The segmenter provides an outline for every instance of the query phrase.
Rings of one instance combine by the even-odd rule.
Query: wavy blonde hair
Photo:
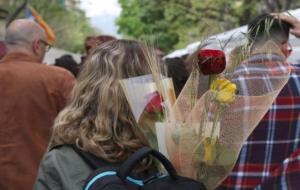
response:
[[[136,150],[144,146],[149,146],[149,143],[139,129],[130,108],[125,96],[119,84],[119,80],[121,79],[143,75],[151,73],[150,63],[159,64],[159,60],[154,53],[154,49],[145,44],[129,40],[114,40],[102,44],[94,49],[87,59],[84,68],[79,77],[78,82],[73,91],[72,101],[58,116],[55,120],[52,137],[50,143],[50,148],[58,145],[69,144],[75,144],[80,148],[106,160],[110,162],[118,162],[125,159]]]

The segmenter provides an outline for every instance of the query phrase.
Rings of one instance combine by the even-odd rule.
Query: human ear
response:
[[[39,50],[40,46],[40,44],[38,40],[34,40],[32,43],[32,52],[36,55],[38,55]]]
[[[282,44],[280,48],[285,57],[289,57],[291,53],[291,52],[288,47],[288,45],[289,47],[288,42],[286,42]]]

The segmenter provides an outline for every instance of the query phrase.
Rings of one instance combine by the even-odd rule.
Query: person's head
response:
[[[64,68],[68,70],[69,70],[76,78],[79,71],[79,66],[76,62],[71,55],[64,55],[59,58],[58,57],[55,61],[55,64],[53,65]]]
[[[118,81],[127,78],[150,74],[150,69],[149,62],[160,64],[155,54],[155,50],[142,43],[128,40],[114,40],[104,43],[96,47],[87,58],[86,63],[78,78],[78,82],[74,88],[73,95],[71,102],[59,115],[56,119],[50,144],[50,148],[60,144],[76,144],[81,148],[110,162],[117,162],[125,159],[132,153],[139,148],[148,145],[148,142],[140,131],[124,94]]]
[[[100,35],[98,36],[90,36],[86,37],[84,45],[85,46],[85,50],[87,55],[91,52],[92,49],[98,45],[100,45],[102,43],[112,40],[116,40],[116,38],[112,36],[106,35]]]
[[[189,75],[187,71],[186,72],[185,63],[182,57],[177,57],[175,58],[166,58],[164,61],[167,67],[168,75],[169,78],[170,76],[173,80],[176,96],[178,96],[183,88],[188,79]]]
[[[286,22],[273,17],[272,15],[268,14],[262,14],[251,21],[248,25],[248,36],[251,44],[254,46],[258,45],[259,46],[270,40],[271,40],[277,44],[286,57],[289,56],[290,52],[289,42],[289,33],[291,26],[290,24]]]
[[[7,46],[8,52],[8,53],[13,52],[25,53],[33,57],[36,61],[41,62],[42,62],[43,59],[46,52],[50,46],[47,41],[47,37],[44,31],[38,24],[33,21],[26,19],[17,19],[10,24],[7,29],[5,37],[5,42]]]

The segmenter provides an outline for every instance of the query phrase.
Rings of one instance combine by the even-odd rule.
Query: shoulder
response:
[[[58,176],[76,176],[81,174],[86,177],[90,174],[91,170],[91,169],[85,161],[75,152],[71,146],[65,145],[64,146],[58,147],[51,150],[45,154],[41,164],[41,169],[47,173],[48,172],[53,173]]]
[[[63,169],[64,167],[61,168],[60,165],[64,165],[73,163],[72,158],[73,157],[77,158],[75,157],[77,156],[70,146],[63,146],[52,149],[45,154],[41,164],[41,167],[46,166],[44,169],[49,170],[57,168],[58,169]]]
[[[59,79],[64,79],[75,80],[75,78],[72,74],[72,73],[67,70],[66,69],[51,65],[40,64],[42,70],[43,69],[45,72],[50,73],[48,74],[54,78]]]
[[[49,150],[46,154],[46,156],[52,157],[54,158],[58,158],[62,156],[66,156],[66,155],[75,153],[71,146],[67,145],[64,145],[55,147],[54,148]]]
[[[297,98],[300,96],[300,65],[293,65],[291,71],[289,78],[289,80],[279,95],[280,96],[287,96]]]
[[[41,65],[41,72],[39,72],[39,75],[42,79],[47,85],[47,87],[49,90],[59,94],[63,93],[64,95],[62,96],[66,97],[69,97],[69,94],[73,88],[76,82],[75,78],[68,70],[54,66],[46,65]]]
[[[75,164],[79,162],[83,162],[83,161],[79,155],[75,152],[71,146],[65,145],[64,146],[60,146],[53,149],[46,153],[44,157],[44,161],[49,163],[50,165],[54,165],[57,167],[59,167],[59,165],[70,165]]]
[[[37,187],[43,183],[49,184],[53,184],[54,182],[64,189],[81,189],[85,181],[92,171],[91,169],[77,153],[73,150],[71,146],[67,145],[55,148],[45,154],[43,159],[41,163],[37,179],[35,187]]]
[[[40,80],[44,80],[46,82],[53,82],[58,83],[56,82],[67,81],[74,82],[75,78],[68,70],[54,66],[50,65],[43,64],[35,62],[26,61],[19,64],[10,64],[11,68],[10,69],[15,72],[20,73],[28,73],[27,77],[31,78],[35,78]]]

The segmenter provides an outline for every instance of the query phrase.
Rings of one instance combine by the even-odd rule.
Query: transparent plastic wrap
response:
[[[268,56],[264,56],[264,60],[259,63],[255,62],[244,65],[237,66],[230,74],[231,82],[235,84],[239,93],[232,99],[231,95],[221,91],[217,91],[212,89],[208,90],[198,98],[197,84],[199,84],[201,79],[199,76],[198,70],[194,70],[171,110],[172,110],[171,120],[165,124],[166,130],[165,139],[169,157],[181,175],[193,178],[204,183],[209,190],[217,187],[231,171],[237,159],[243,144],[265,114],[283,87],[288,81],[290,70],[289,66],[278,50],[275,44],[271,43],[257,51],[256,55],[268,53]],[[282,58],[275,61],[274,63],[273,54]],[[227,88],[230,88],[228,83]]]
[[[163,76],[157,69],[152,75],[122,80],[121,84],[138,123],[153,148],[157,149],[166,155],[172,162],[180,175],[192,178],[204,183],[208,190],[215,189],[226,177],[233,168],[243,144],[265,114],[289,78],[290,68],[277,46],[271,42],[255,52],[256,55],[265,55],[261,61],[238,64],[237,58],[231,60],[233,66],[222,74],[216,77],[211,84],[207,85],[207,77],[200,72],[195,64],[189,78],[180,94],[176,100],[172,80]],[[279,59],[273,59],[275,54]]]

